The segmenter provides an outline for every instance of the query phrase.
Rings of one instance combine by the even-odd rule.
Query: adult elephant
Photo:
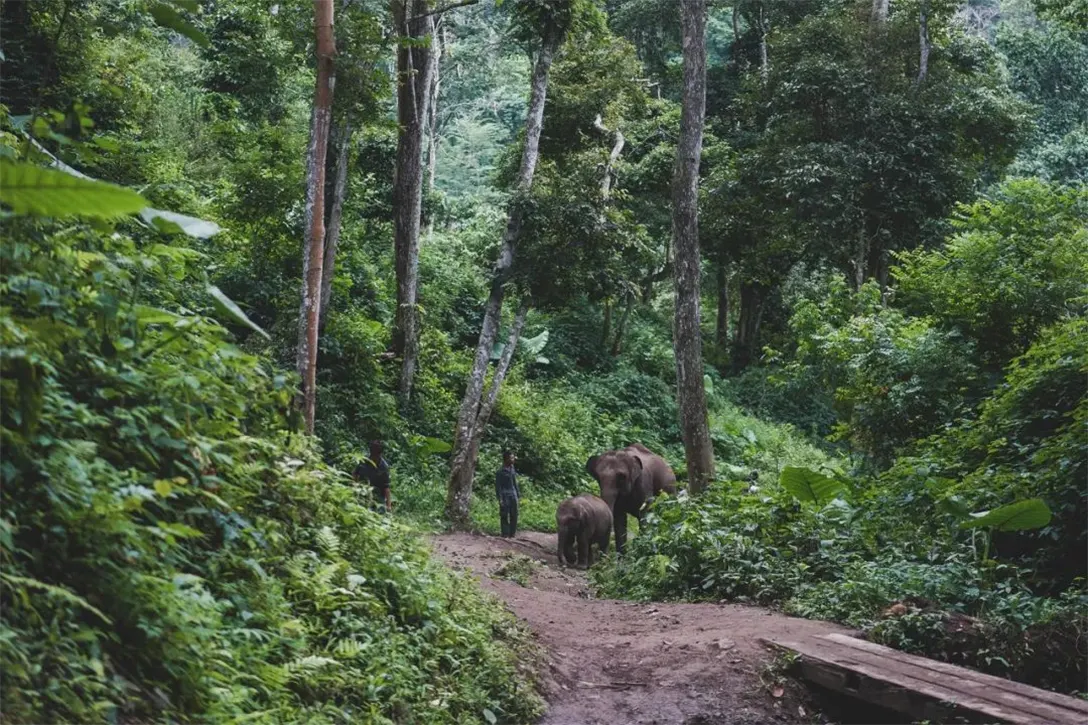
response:
[[[623,449],[609,451],[589,459],[586,465],[587,472],[598,481],[602,498],[612,510],[617,553],[623,554],[626,542],[627,515],[635,516],[641,522],[645,504],[662,492],[676,494],[676,476],[666,461],[639,443],[634,443]]]

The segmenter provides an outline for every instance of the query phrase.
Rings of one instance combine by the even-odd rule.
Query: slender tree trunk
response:
[[[335,267],[335,261],[338,250],[343,207],[346,194],[347,170],[352,130],[350,119],[345,118],[333,126],[330,139],[330,143],[336,155],[335,159],[334,180],[330,188],[329,212],[324,244],[324,259],[322,269],[320,304],[320,327],[324,326],[331,295],[331,288]]]
[[[428,193],[434,192],[437,162],[438,99],[441,87],[440,71],[441,67],[441,56],[443,52],[445,31],[442,15],[436,21],[430,57],[432,66],[431,70],[428,108],[429,112],[427,137],[428,141],[427,160],[427,189]],[[429,239],[433,235],[434,223],[433,213],[425,215],[426,235]]]
[[[870,18],[872,23],[876,24],[880,24],[886,21],[888,17],[890,0],[873,0]]]
[[[480,406],[473,432],[474,448],[478,450],[480,442],[491,415],[497,403],[500,390],[509,369],[521,335],[529,308],[529,298],[524,296],[517,312],[507,341],[499,360],[486,396]]]
[[[607,299],[604,304],[604,310],[601,337],[601,344],[602,348],[608,345],[608,342],[611,337],[611,328],[613,308],[612,299]]]
[[[528,298],[524,298],[515,319],[509,338],[494,372],[487,396],[482,401],[474,426],[468,451],[467,458],[475,463],[478,458],[478,454],[489,419],[497,403],[499,391],[509,369],[515,349],[518,343],[528,309]]]
[[[919,21],[919,70],[916,83],[920,85],[925,81],[928,71],[928,63],[931,46],[928,29],[929,0],[922,0],[920,8]]]
[[[859,226],[857,245],[854,262],[855,282],[855,289],[860,290],[866,280],[870,253],[870,244],[866,226],[863,218]]]
[[[614,134],[615,140],[602,176],[601,189],[601,194],[602,200],[606,201],[609,199],[611,190],[613,169],[621,154],[625,144],[625,139],[621,131],[617,128]],[[612,134],[613,132],[603,125],[602,117],[598,114],[595,120],[594,125],[598,130],[606,134]]]
[[[724,351],[728,346],[729,340],[729,286],[730,276],[725,262],[720,262],[718,266],[717,279],[717,306],[716,329],[716,345]]]
[[[549,74],[554,56],[565,34],[559,28],[549,27],[544,30],[545,35],[534,66],[531,82],[529,107],[526,122],[526,137],[516,184],[516,188],[493,277],[478,345],[460,409],[454,435],[445,512],[453,527],[464,529],[470,526],[469,511],[476,463],[472,443],[480,407],[486,369],[498,329],[504,295],[504,286],[511,274],[516,245],[521,233],[522,217],[519,198],[530,190],[539,156],[539,146]]]
[[[763,308],[763,287],[759,283],[751,282],[743,282],[740,286],[740,305],[737,324],[735,328],[732,360],[734,372],[738,373],[746,369],[755,356],[759,338],[759,332]]]
[[[393,352],[403,358],[399,389],[402,405],[410,400],[418,356],[419,324],[417,309],[419,243],[423,185],[423,143],[426,126],[429,121],[430,75],[433,68],[425,38],[433,36],[434,16],[419,17],[428,11],[426,0],[395,0],[394,5],[394,19],[405,40],[397,48],[397,97],[398,141],[393,193],[395,266],[397,283],[397,303],[393,333]]]
[[[700,323],[700,257],[698,227],[698,186],[705,108],[706,74],[706,0],[681,0],[681,12],[683,61],[683,90],[681,123],[673,185],[673,219],[675,302],[674,344],[677,369],[678,400],[690,491],[697,494],[705,489],[714,474],[713,448],[710,441],[705,392]]]
[[[622,352],[622,345],[627,323],[635,302],[635,294],[629,290],[626,296],[625,306],[616,329],[615,337],[610,352],[612,357],[616,357]]]
[[[300,330],[297,363],[302,382],[302,403],[306,434],[313,435],[316,406],[316,376],[322,273],[324,257],[325,219],[324,202],[326,157],[335,79],[334,72],[335,41],[333,31],[333,0],[314,0],[316,40],[317,73],[307,165],[307,195],[306,204],[307,238],[306,251],[303,256],[303,285],[300,312]]]
[[[761,2],[759,12],[759,21],[760,41],[759,45],[760,59],[760,68],[761,84],[766,85],[769,75],[769,67],[767,37],[769,31],[768,22],[765,16],[765,10]]]

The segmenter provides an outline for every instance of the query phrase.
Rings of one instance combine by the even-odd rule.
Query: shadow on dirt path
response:
[[[771,722],[786,723],[813,722],[813,717],[792,686],[777,699],[761,681],[762,668],[772,658],[758,639],[770,636],[797,636],[847,630],[830,623],[792,618],[763,608],[724,604],[638,603],[590,598],[584,573],[557,567],[555,535],[523,531],[514,539],[459,533],[437,535],[431,542],[436,553],[452,567],[475,573],[483,588],[499,596],[517,616],[527,623],[549,653],[549,670],[542,679],[550,706],[541,723],[548,725],[748,725]],[[520,583],[506,579],[512,570]]]

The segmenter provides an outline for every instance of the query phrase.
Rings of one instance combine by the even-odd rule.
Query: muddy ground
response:
[[[765,667],[774,657],[759,640],[766,637],[787,637],[846,630],[830,623],[792,618],[763,608],[727,604],[637,603],[592,598],[583,572],[558,567],[555,535],[521,531],[513,540],[493,536],[453,533],[434,537],[434,551],[453,568],[472,571],[485,589],[499,596],[517,616],[527,623],[548,653],[549,666],[541,681],[551,707],[541,722],[545,725],[753,725],[761,723],[797,723],[818,721],[801,687],[787,682],[783,688]],[[520,583],[503,578],[497,571],[505,569],[519,575]]]

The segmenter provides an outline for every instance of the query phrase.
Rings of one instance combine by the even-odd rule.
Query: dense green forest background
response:
[[[508,287],[531,304],[479,452],[472,525],[498,531],[491,481],[502,448],[516,449],[523,478],[522,526],[551,531],[557,501],[596,486],[584,471],[588,456],[638,440],[664,456],[687,479],[675,388],[670,190],[680,122],[680,32],[674,4],[662,0],[484,1],[440,13],[428,45],[437,56],[426,139],[418,296],[419,362],[409,399],[395,342],[394,171],[397,162],[396,49],[412,45],[390,19],[398,4],[336,2],[337,75],[327,193],[345,169],[338,245],[318,351],[316,436],[306,436],[294,401],[306,214],[306,160],[314,98],[314,21],[310,2],[257,0],[42,0],[1,5],[2,383],[0,558],[2,709],[11,722],[187,718],[203,722],[528,722],[539,710],[526,634],[489,599],[427,558],[418,533],[443,526],[450,447],[509,211],[523,224]],[[738,0],[709,9],[707,114],[700,183],[704,377],[718,475],[705,493],[658,501],[622,560],[609,558],[590,573],[601,594],[619,597],[750,601],[861,627],[876,641],[1066,692],[1084,691],[1088,645],[1088,396],[1088,7],[1047,0],[893,0],[883,19],[869,0]],[[538,30],[562,12],[571,25],[550,72],[536,177],[529,192],[515,191]],[[394,519],[374,515],[348,475],[372,438],[383,439],[393,470]],[[57,169],[63,166],[131,190],[104,191]],[[508,340],[517,305],[507,305],[497,340]]]

